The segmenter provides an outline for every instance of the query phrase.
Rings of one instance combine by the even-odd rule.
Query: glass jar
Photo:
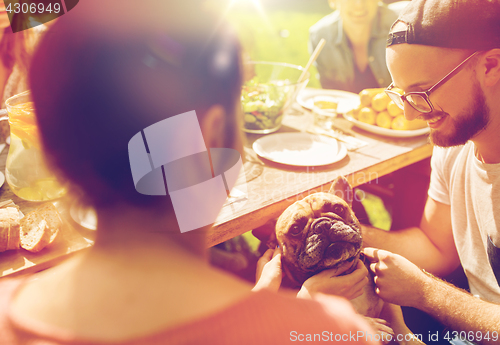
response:
[[[10,125],[10,146],[7,158],[5,174],[6,180],[14,194],[23,199],[31,201],[42,201],[49,200],[61,197],[66,193],[67,189],[58,179],[45,163],[44,154],[42,150],[36,119],[36,117],[30,91],[25,91],[6,100],[6,105],[8,116],[0,118],[0,120],[8,120]]]

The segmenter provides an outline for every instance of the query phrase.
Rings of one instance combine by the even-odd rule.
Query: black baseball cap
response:
[[[398,18],[391,28],[387,41],[387,46],[404,43],[451,48],[478,50],[485,50],[500,48],[500,0],[412,0],[402,11]],[[399,23],[406,23],[406,31],[400,24],[395,30],[395,25]]]

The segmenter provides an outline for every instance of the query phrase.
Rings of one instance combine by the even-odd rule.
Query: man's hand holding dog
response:
[[[371,263],[370,268],[375,275],[374,281],[376,285],[376,292],[385,301],[398,305],[416,307],[420,303],[419,299],[423,297],[422,291],[427,284],[432,284],[432,278],[424,273],[422,270],[405,258],[399,255],[383,250],[372,248],[365,248],[364,253]]]

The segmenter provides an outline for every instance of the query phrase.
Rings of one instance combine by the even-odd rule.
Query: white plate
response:
[[[377,134],[385,136],[396,137],[411,137],[420,136],[429,133],[430,129],[427,127],[415,130],[396,130],[388,129],[369,124],[359,121],[355,119],[351,116],[343,114],[344,118],[351,122],[356,126],[367,131]]]
[[[319,166],[331,164],[342,160],[347,154],[347,150],[345,146],[334,138],[330,138],[323,136],[300,132],[294,132],[292,133],[278,133],[265,136],[255,141],[253,145],[253,149],[259,156],[278,163],[296,166]]]
[[[312,110],[313,106],[313,101],[314,97],[321,96],[328,96],[337,99],[339,103],[337,110],[338,113],[342,113],[346,111],[344,108],[348,108],[355,107],[354,104],[359,104],[359,97],[357,94],[345,91],[340,90],[320,89],[304,89],[298,94],[297,98],[297,102],[303,107],[307,109]]]
[[[0,187],[3,186],[3,185],[5,181],[5,177],[4,173],[0,171]]]
[[[90,207],[82,205],[78,200],[75,200],[70,208],[70,214],[73,220],[78,224],[87,229],[92,230],[96,230],[97,226],[97,216],[94,209]]]
[[[364,123],[353,118],[353,117],[345,114],[352,110],[358,108],[360,102],[359,95],[350,92],[338,90],[318,89],[305,89],[300,92],[297,98],[297,102],[302,106],[308,109],[312,110],[314,97],[319,96],[330,96],[338,99],[339,103],[337,109],[337,113],[342,114],[348,120],[358,127],[365,130],[376,134],[393,137],[413,137],[423,135],[429,133],[430,129],[428,127],[415,130],[396,130],[388,129]]]

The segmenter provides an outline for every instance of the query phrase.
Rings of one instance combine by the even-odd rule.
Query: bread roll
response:
[[[6,251],[8,247],[9,229],[10,229],[9,222],[9,214],[7,210],[8,209],[0,209],[0,252]]]

